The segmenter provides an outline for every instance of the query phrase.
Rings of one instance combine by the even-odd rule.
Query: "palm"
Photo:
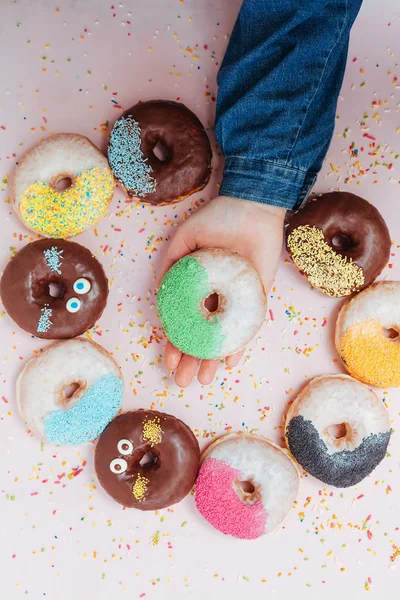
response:
[[[250,260],[259,272],[267,292],[272,284],[281,252],[283,229],[284,210],[234,198],[218,197],[196,212],[179,227],[169,246],[163,265],[160,279],[175,262],[184,256],[201,248],[217,247],[236,252]],[[165,353],[165,362],[168,369],[176,372],[175,379],[178,386],[183,387],[188,386],[198,370],[198,381],[206,385],[213,381],[218,365],[218,361],[202,360],[183,354],[168,341]],[[227,367],[235,367],[243,354],[243,351],[226,358]]]

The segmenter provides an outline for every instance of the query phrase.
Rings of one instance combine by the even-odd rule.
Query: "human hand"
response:
[[[196,212],[179,226],[168,248],[161,270],[159,282],[174,263],[189,254],[202,248],[216,247],[236,252],[249,260],[259,272],[267,294],[272,285],[281,253],[284,223],[285,210],[276,207],[229,197],[221,196],[212,200]],[[187,387],[191,382],[199,366],[198,379],[201,384],[208,385],[213,381],[219,362],[218,360],[203,360],[184,354],[175,347],[171,342],[167,341],[165,353],[165,364],[169,370],[176,371],[175,380],[178,386]],[[244,350],[226,358],[226,365],[231,368],[237,365],[243,354]]]

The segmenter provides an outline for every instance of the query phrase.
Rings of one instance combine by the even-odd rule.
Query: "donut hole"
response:
[[[214,292],[204,299],[203,304],[204,307],[206,311],[210,314],[217,312],[219,305],[220,300],[219,295],[218,293]]]
[[[165,162],[169,160],[170,158],[170,153],[167,147],[159,140],[158,140],[152,151],[155,157],[161,162]]]
[[[73,382],[63,387],[62,393],[65,400],[66,401],[70,401],[72,398],[78,391],[81,387],[81,384],[77,382]]]
[[[255,488],[251,481],[237,481],[237,484],[242,491],[246,494],[253,494],[255,490]]]
[[[383,334],[384,332],[385,337],[391,340],[398,340],[399,336],[399,332],[395,329],[393,328],[389,328],[387,329],[383,329]]]
[[[48,285],[48,295],[53,298],[62,298],[64,294],[64,287],[62,284],[55,282],[50,282]]]
[[[65,177],[58,179],[55,184],[55,188],[59,191],[63,191],[71,187],[73,183],[71,178],[69,177]]]
[[[345,423],[340,423],[342,424],[334,424],[327,428],[328,433],[330,434],[332,438],[337,439],[341,439],[346,437],[347,435],[347,427]]]
[[[352,240],[348,235],[341,233],[337,233],[332,239],[332,246],[336,249],[343,251],[349,250],[348,249],[352,246],[353,246]]]
[[[140,461],[139,460],[139,465],[142,467],[148,467],[156,463],[158,459],[157,460],[157,456],[150,451],[143,455]]]

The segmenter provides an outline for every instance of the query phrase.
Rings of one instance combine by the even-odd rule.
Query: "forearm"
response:
[[[248,199],[289,209],[299,207],[307,195],[320,169],[333,133],[337,100],[344,75],[350,30],[363,0],[244,0],[243,4],[218,76],[219,91],[217,106],[216,135],[226,159],[221,194]]]

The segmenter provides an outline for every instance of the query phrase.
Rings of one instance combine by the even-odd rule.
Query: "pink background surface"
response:
[[[212,529],[198,514],[191,496],[172,508],[154,514],[122,509],[103,492],[94,476],[92,445],[57,449],[28,434],[15,405],[15,380],[26,360],[46,344],[16,328],[1,307],[0,398],[0,594],[2,599],[38,598],[88,600],[94,598],[240,598],[243,594],[282,597],[361,598],[364,594],[398,596],[400,552],[400,446],[397,434],[400,394],[394,390],[377,392],[388,406],[394,430],[387,459],[359,486],[344,491],[325,486],[311,477],[302,477],[298,501],[278,533],[249,543],[227,538]],[[240,2],[229,0],[140,0],[128,2],[35,2],[2,0],[0,34],[2,63],[0,96],[1,270],[12,254],[33,239],[14,214],[7,199],[16,162],[44,136],[65,131],[85,134],[104,151],[110,126],[122,111],[138,101],[160,97],[182,101],[195,111],[208,129],[212,128],[215,108],[216,76]],[[333,343],[334,320],[341,303],[310,289],[283,255],[269,305],[273,317],[249,347],[244,361],[232,372],[221,366],[214,384],[206,388],[196,382],[186,391],[178,389],[162,365],[163,340],[155,305],[155,277],[168,241],[178,223],[216,193],[222,165],[214,141],[214,175],[206,190],[177,206],[154,209],[130,203],[120,191],[116,192],[108,218],[76,240],[90,248],[103,264],[110,279],[111,291],[107,310],[89,336],[113,353],[123,370],[126,386],[123,408],[150,407],[176,414],[193,428],[203,449],[214,436],[233,430],[256,431],[281,444],[283,416],[288,404],[308,379],[316,375],[341,371]],[[366,0],[353,32],[347,72],[339,104],[335,135],[316,190],[347,189],[365,196],[379,208],[388,222],[394,242],[390,265],[381,277],[399,279],[398,250],[400,175],[400,99],[399,70],[400,10],[395,0],[378,3]],[[358,158],[348,150],[353,141]]]

